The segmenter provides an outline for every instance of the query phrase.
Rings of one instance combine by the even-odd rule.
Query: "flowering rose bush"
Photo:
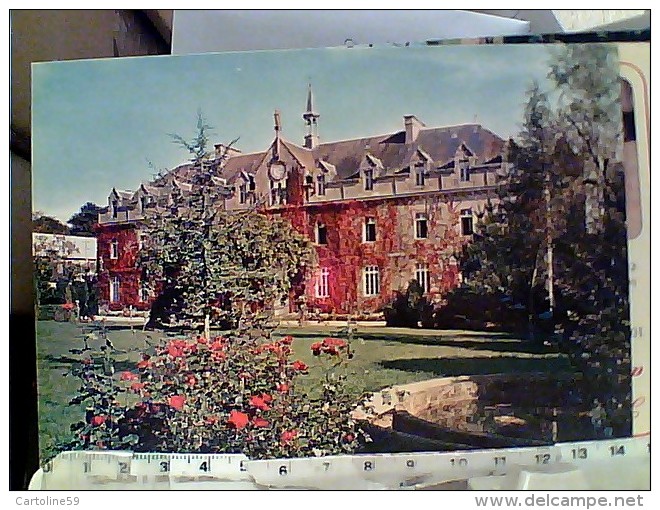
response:
[[[328,338],[310,347],[325,375],[317,398],[300,391],[300,379],[307,376],[310,367],[301,360],[292,359],[292,336],[277,339],[255,338],[249,335],[232,334],[214,338],[194,337],[163,340],[151,355],[144,353],[132,369],[110,376],[98,373],[102,365],[86,357],[74,371],[84,382],[75,403],[87,401],[91,404],[87,421],[76,425],[80,438],[74,448],[128,448],[138,451],[193,453],[243,453],[252,458],[315,456],[354,452],[361,443],[368,439],[358,424],[351,420],[350,413],[357,402],[343,390],[343,368],[352,356],[349,343],[345,340]]]

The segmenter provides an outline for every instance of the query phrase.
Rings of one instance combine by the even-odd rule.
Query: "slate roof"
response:
[[[337,173],[335,180],[349,179],[355,175],[363,159],[367,153],[382,163],[383,171],[379,172],[379,176],[399,173],[409,165],[412,157],[419,150],[433,161],[432,168],[453,168],[453,158],[460,145],[464,144],[468,153],[477,156],[477,165],[498,161],[505,144],[504,140],[479,124],[463,125],[424,129],[420,130],[416,141],[411,144],[405,144],[405,130],[390,134],[334,142],[324,143],[311,150],[296,145],[289,141],[280,139],[281,146],[303,165],[309,168],[316,167],[321,160],[334,166]],[[222,174],[230,182],[241,170],[253,174],[266,155],[266,151],[254,153],[237,155],[228,160]]]

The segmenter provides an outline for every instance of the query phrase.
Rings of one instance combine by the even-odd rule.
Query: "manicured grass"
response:
[[[358,329],[351,347],[355,354],[347,369],[348,380],[347,388],[357,399],[365,392],[372,392],[391,385],[409,383],[436,377],[479,374],[572,371],[566,358],[550,351],[541,344],[532,344],[505,334],[463,331],[416,330],[365,326]],[[79,385],[78,378],[65,375],[74,357],[68,350],[82,347],[84,331],[76,324],[41,321],[37,323],[37,335],[40,448],[42,452],[53,440],[68,437],[70,424],[84,417],[84,407],[67,406],[70,398],[75,395]],[[283,329],[277,333],[294,335],[294,356],[310,366],[310,376],[303,378],[302,389],[315,394],[325,373],[309,349],[312,343],[329,336],[340,336],[341,327],[306,326],[298,328]],[[122,328],[108,331],[109,339],[119,352],[114,355],[116,371],[133,367],[141,351],[157,340],[160,334],[153,332],[143,332],[139,329]],[[97,345],[99,341],[91,340],[90,347]]]

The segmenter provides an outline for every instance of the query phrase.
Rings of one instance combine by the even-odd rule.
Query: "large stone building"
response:
[[[220,144],[216,146],[217,156],[224,155],[216,173],[216,183],[227,191],[218,206],[231,210],[258,207],[266,213],[284,216],[315,243],[319,265],[289,302],[292,312],[303,293],[308,308],[328,313],[375,312],[391,299],[394,292],[405,289],[411,279],[417,279],[431,299],[436,300],[458,284],[460,277],[455,256],[461,245],[470,240],[478,213],[483,211],[488,200],[497,200],[497,179],[504,167],[504,140],[476,123],[428,129],[415,115],[405,115],[401,131],[382,135],[320,144],[318,133],[320,115],[314,111],[311,87],[303,117],[307,130],[303,145],[298,145],[283,137],[279,113],[275,113],[275,138],[265,151],[246,154]],[[190,185],[185,182],[192,168],[185,165],[173,170],[165,177],[130,192],[111,190],[107,207],[99,216],[99,247],[101,299],[113,309],[128,307],[147,308],[152,300],[136,262],[140,246],[140,223],[146,210],[156,204],[167,205],[172,193],[186,192]]]

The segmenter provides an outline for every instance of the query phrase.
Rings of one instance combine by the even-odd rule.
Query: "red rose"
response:
[[[292,364],[292,368],[295,370],[303,372],[307,370],[308,370],[308,366],[303,362],[299,360],[297,360]]]
[[[277,391],[281,393],[287,393],[289,390],[289,385],[285,383],[284,383],[277,385]]]
[[[197,381],[194,375],[191,375],[187,377],[185,383],[186,384],[192,387],[193,386],[195,385]]]
[[[342,339],[331,338],[327,338],[323,340],[323,345],[331,347],[337,347],[342,348],[347,346],[347,342],[346,341]]]
[[[151,361],[147,360],[143,360],[137,363],[137,368],[142,369],[146,369],[151,368],[153,364]]]
[[[271,396],[267,394],[263,394],[262,392],[261,397],[264,402],[269,403],[273,401],[272,396]]]
[[[281,339],[280,342],[281,343],[285,345],[291,345],[293,341],[293,337],[290,335],[288,335]]]
[[[225,345],[225,340],[221,337],[217,337],[210,346],[211,351],[219,351],[224,349]]]
[[[207,340],[206,338],[202,336],[198,336],[197,338],[197,342],[200,344],[207,344]]]
[[[169,397],[168,402],[168,404],[173,408],[177,410],[182,410],[185,402],[185,396],[181,395],[176,395]]]
[[[137,380],[139,377],[135,374],[129,371],[125,371],[120,374],[120,380],[123,381],[130,381]]]
[[[212,357],[214,361],[224,361],[227,357],[227,355],[223,352],[217,352],[217,351],[212,353]]]
[[[186,356],[183,348],[179,346],[171,344],[170,344],[167,349],[168,354],[172,357],[174,358]]]
[[[133,392],[138,393],[145,387],[145,383],[139,382],[135,382],[131,384],[130,388]]]
[[[260,417],[255,417],[252,421],[252,423],[255,427],[262,428],[268,427],[270,425],[268,421]]]
[[[258,409],[265,411],[269,410],[270,408],[266,402],[262,397],[258,396],[252,396],[249,401],[250,405]]]
[[[97,415],[92,418],[91,423],[94,426],[99,426],[105,423],[106,419],[106,415]]]
[[[281,442],[283,443],[287,443],[293,440],[297,437],[297,431],[293,430],[291,431],[283,431],[281,435]]]
[[[350,442],[354,441],[355,438],[353,434],[346,434],[344,438],[344,439],[346,442]]]
[[[249,422],[249,418],[247,414],[235,410],[231,412],[227,423],[231,428],[240,429],[244,428]]]

